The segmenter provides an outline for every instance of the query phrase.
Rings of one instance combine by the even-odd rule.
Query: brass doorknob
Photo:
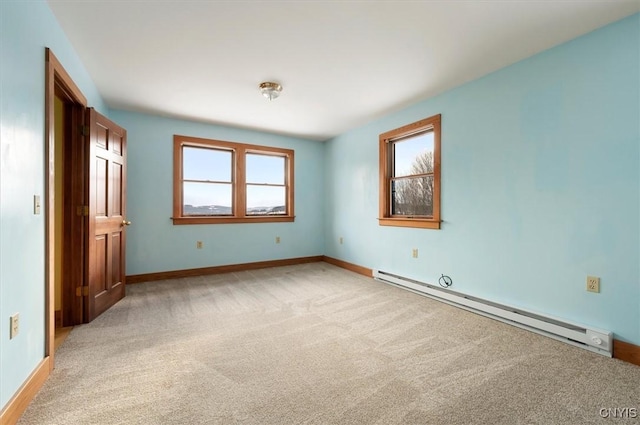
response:
[[[123,220],[122,223],[123,226],[128,226],[132,224],[131,221]]]

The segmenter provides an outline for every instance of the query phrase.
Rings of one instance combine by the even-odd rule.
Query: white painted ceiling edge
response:
[[[322,141],[414,103],[440,93],[640,11],[639,0],[568,0],[400,1],[141,1],[93,1],[47,0],[51,8],[110,108],[128,110],[245,128]],[[282,95],[271,103],[260,94],[257,86],[264,81],[274,81],[283,85]]]

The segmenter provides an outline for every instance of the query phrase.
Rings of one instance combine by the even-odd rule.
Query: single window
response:
[[[246,157],[246,191],[247,195],[246,212],[247,215],[285,215],[286,211],[285,207],[286,203],[286,186],[285,181],[286,161],[286,157],[254,153],[248,153]]]
[[[293,172],[294,151],[292,150],[197,138],[175,135],[174,140],[174,193],[173,220],[174,224],[198,224],[252,222],[273,222],[294,221]]]
[[[183,193],[182,207],[182,213],[186,216],[233,215],[232,205],[233,183],[232,179],[233,151],[182,145]]]
[[[379,225],[440,229],[440,114],[382,134],[379,138],[380,160],[380,208]]]

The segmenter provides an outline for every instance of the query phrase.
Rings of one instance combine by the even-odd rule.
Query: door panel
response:
[[[125,249],[126,173],[126,131],[91,108],[87,112],[87,126],[89,130],[89,226],[89,248],[87,252],[88,295],[86,295],[85,321],[90,322],[125,296]]]
[[[112,163],[112,176],[111,180],[112,184],[112,214],[116,215],[123,216],[122,205],[122,182],[123,168],[122,164]]]
[[[107,290],[106,279],[107,278],[106,273],[105,266],[108,260],[107,255],[107,240],[105,235],[95,235],[95,271],[94,278],[91,284],[93,291],[96,296]]]
[[[121,275],[122,277],[121,268],[122,260],[120,256],[122,252],[123,248],[121,241],[121,234],[114,234],[111,242],[113,247],[112,252],[112,271],[111,275],[112,279],[111,285],[117,285]]]
[[[95,202],[95,213],[97,217],[107,217],[107,193],[108,189],[107,186],[108,182],[107,167],[108,159],[102,158],[95,158],[96,179],[95,186],[96,187]]]

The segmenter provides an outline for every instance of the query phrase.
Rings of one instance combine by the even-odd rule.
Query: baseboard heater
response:
[[[379,270],[373,270],[373,277],[379,281],[401,287],[437,300],[496,320],[550,337],[554,339],[612,358],[612,333],[608,331],[598,330],[548,317],[528,311],[492,302],[460,293],[447,289]]]

